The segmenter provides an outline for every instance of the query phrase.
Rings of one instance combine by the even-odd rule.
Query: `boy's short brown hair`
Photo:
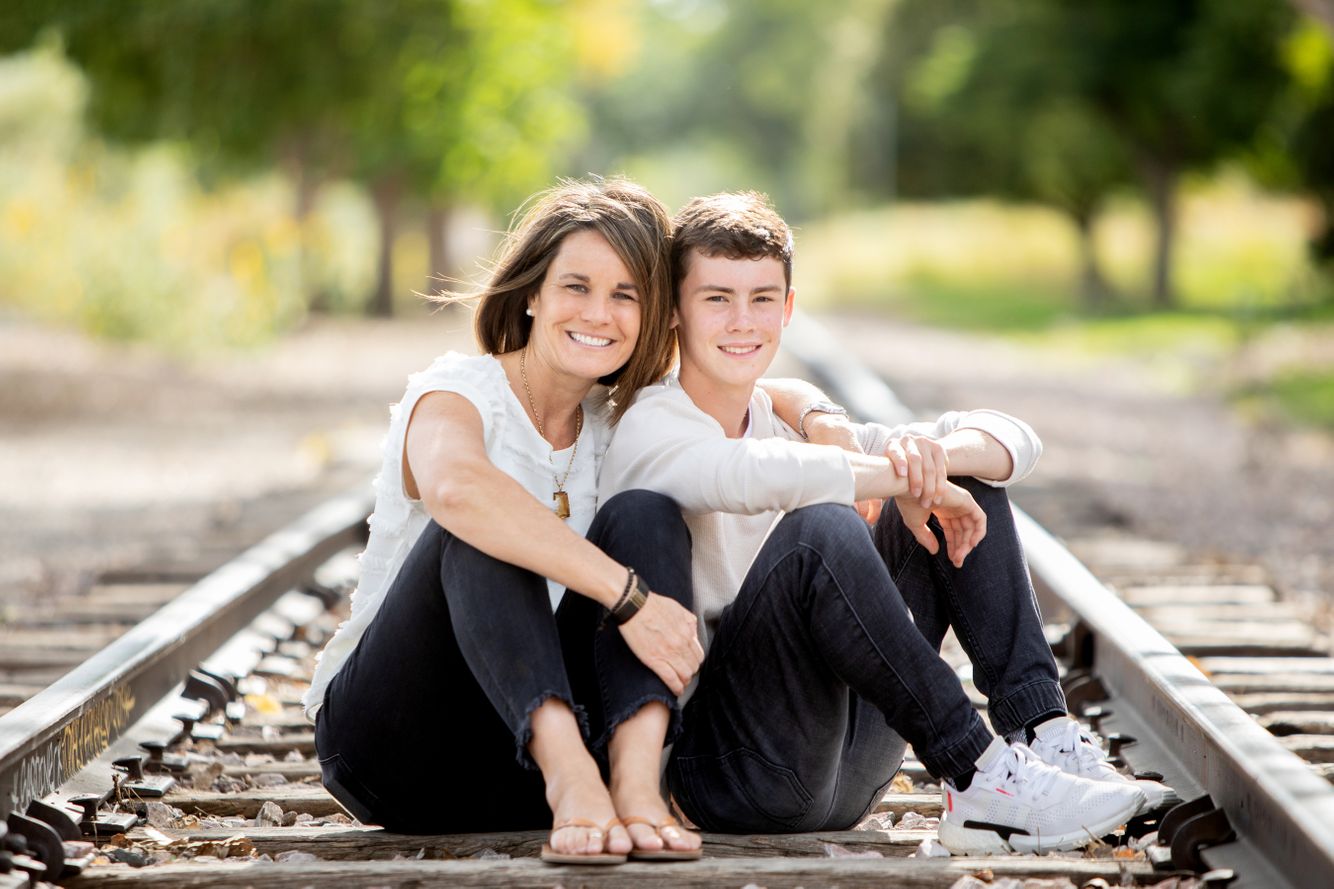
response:
[[[675,291],[687,274],[691,252],[697,250],[706,256],[734,259],[756,259],[771,257],[780,260],[783,265],[786,285],[791,288],[793,241],[791,230],[764,194],[752,191],[716,194],[692,199],[675,215],[671,252]]]

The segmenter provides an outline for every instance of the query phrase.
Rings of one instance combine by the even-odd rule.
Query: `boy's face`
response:
[[[678,333],[682,384],[700,383],[723,388],[750,388],[767,371],[779,347],[782,329],[790,319],[795,295],[785,284],[783,263],[771,256],[755,260],[711,257],[694,250],[690,257],[685,278],[678,283],[678,299],[672,322]]]

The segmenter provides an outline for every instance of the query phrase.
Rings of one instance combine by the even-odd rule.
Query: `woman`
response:
[[[680,554],[662,553],[652,534],[621,534],[618,516],[641,509],[632,498],[617,498],[595,515],[596,471],[611,426],[638,388],[663,376],[671,361],[667,212],[647,191],[625,180],[563,184],[540,196],[510,235],[477,309],[476,332],[484,356],[446,355],[412,378],[392,417],[354,612],[322,654],[306,704],[313,719],[325,786],[358,819],[410,834],[527,829],[554,824],[543,858],[556,862],[615,863],[633,857],[698,857],[699,837],[674,824],[661,797],[657,775],[662,746],[676,720],[676,700],[702,660],[686,573],[656,567],[681,563]],[[605,784],[595,754],[607,762],[609,782]]]

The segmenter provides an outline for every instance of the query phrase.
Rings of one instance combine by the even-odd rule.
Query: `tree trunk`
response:
[[[433,201],[429,207],[426,219],[428,248],[428,274],[423,292],[432,295],[449,288],[449,273],[447,251],[447,230],[449,218],[449,211],[443,204]]]
[[[310,214],[314,207],[320,184],[319,177],[314,174],[308,159],[309,145],[303,140],[295,140],[288,144],[284,153],[287,173],[293,184],[294,196],[292,212],[297,232],[296,252],[297,276],[296,288],[308,309],[313,313],[327,313],[329,309],[328,295],[313,284],[314,275],[307,245],[307,227]]]
[[[1175,304],[1175,295],[1172,283],[1172,267],[1176,230],[1176,188],[1178,169],[1174,162],[1161,158],[1148,158],[1143,164],[1143,173],[1156,228],[1152,286],[1152,305],[1158,309],[1172,308]]]
[[[1079,281],[1081,302],[1086,310],[1096,313],[1105,310],[1111,294],[1110,289],[1099,265],[1094,237],[1093,225],[1095,216],[1092,211],[1079,211],[1071,214],[1078,233],[1080,270]]]
[[[397,183],[391,178],[383,178],[376,181],[372,187],[372,196],[378,220],[380,241],[376,287],[366,307],[366,314],[375,317],[391,317],[394,311],[393,298],[393,252],[397,233],[396,222],[399,194]]]

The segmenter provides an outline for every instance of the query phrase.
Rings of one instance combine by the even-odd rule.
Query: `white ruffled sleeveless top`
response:
[[[320,654],[311,686],[303,700],[307,717],[313,720],[323,702],[327,686],[346,661],[375,616],[395,576],[430,519],[421,501],[409,498],[404,490],[402,461],[407,424],[419,398],[432,391],[456,392],[474,405],[482,418],[486,453],[494,465],[520,482],[538,501],[553,508],[554,478],[564,473],[573,449],[551,452],[549,444],[538,433],[509,384],[501,363],[492,356],[467,356],[453,351],[436,359],[427,369],[409,377],[403,400],[391,407],[389,429],[384,441],[381,470],[374,483],[375,498],[367,547],[359,558],[361,575],[357,591],[353,595],[351,616],[339,628]],[[566,524],[579,535],[586,535],[597,507],[597,470],[611,437],[606,389],[598,385],[583,402],[585,420],[574,461],[565,485],[571,512]],[[547,580],[553,611],[563,595],[563,588]]]

